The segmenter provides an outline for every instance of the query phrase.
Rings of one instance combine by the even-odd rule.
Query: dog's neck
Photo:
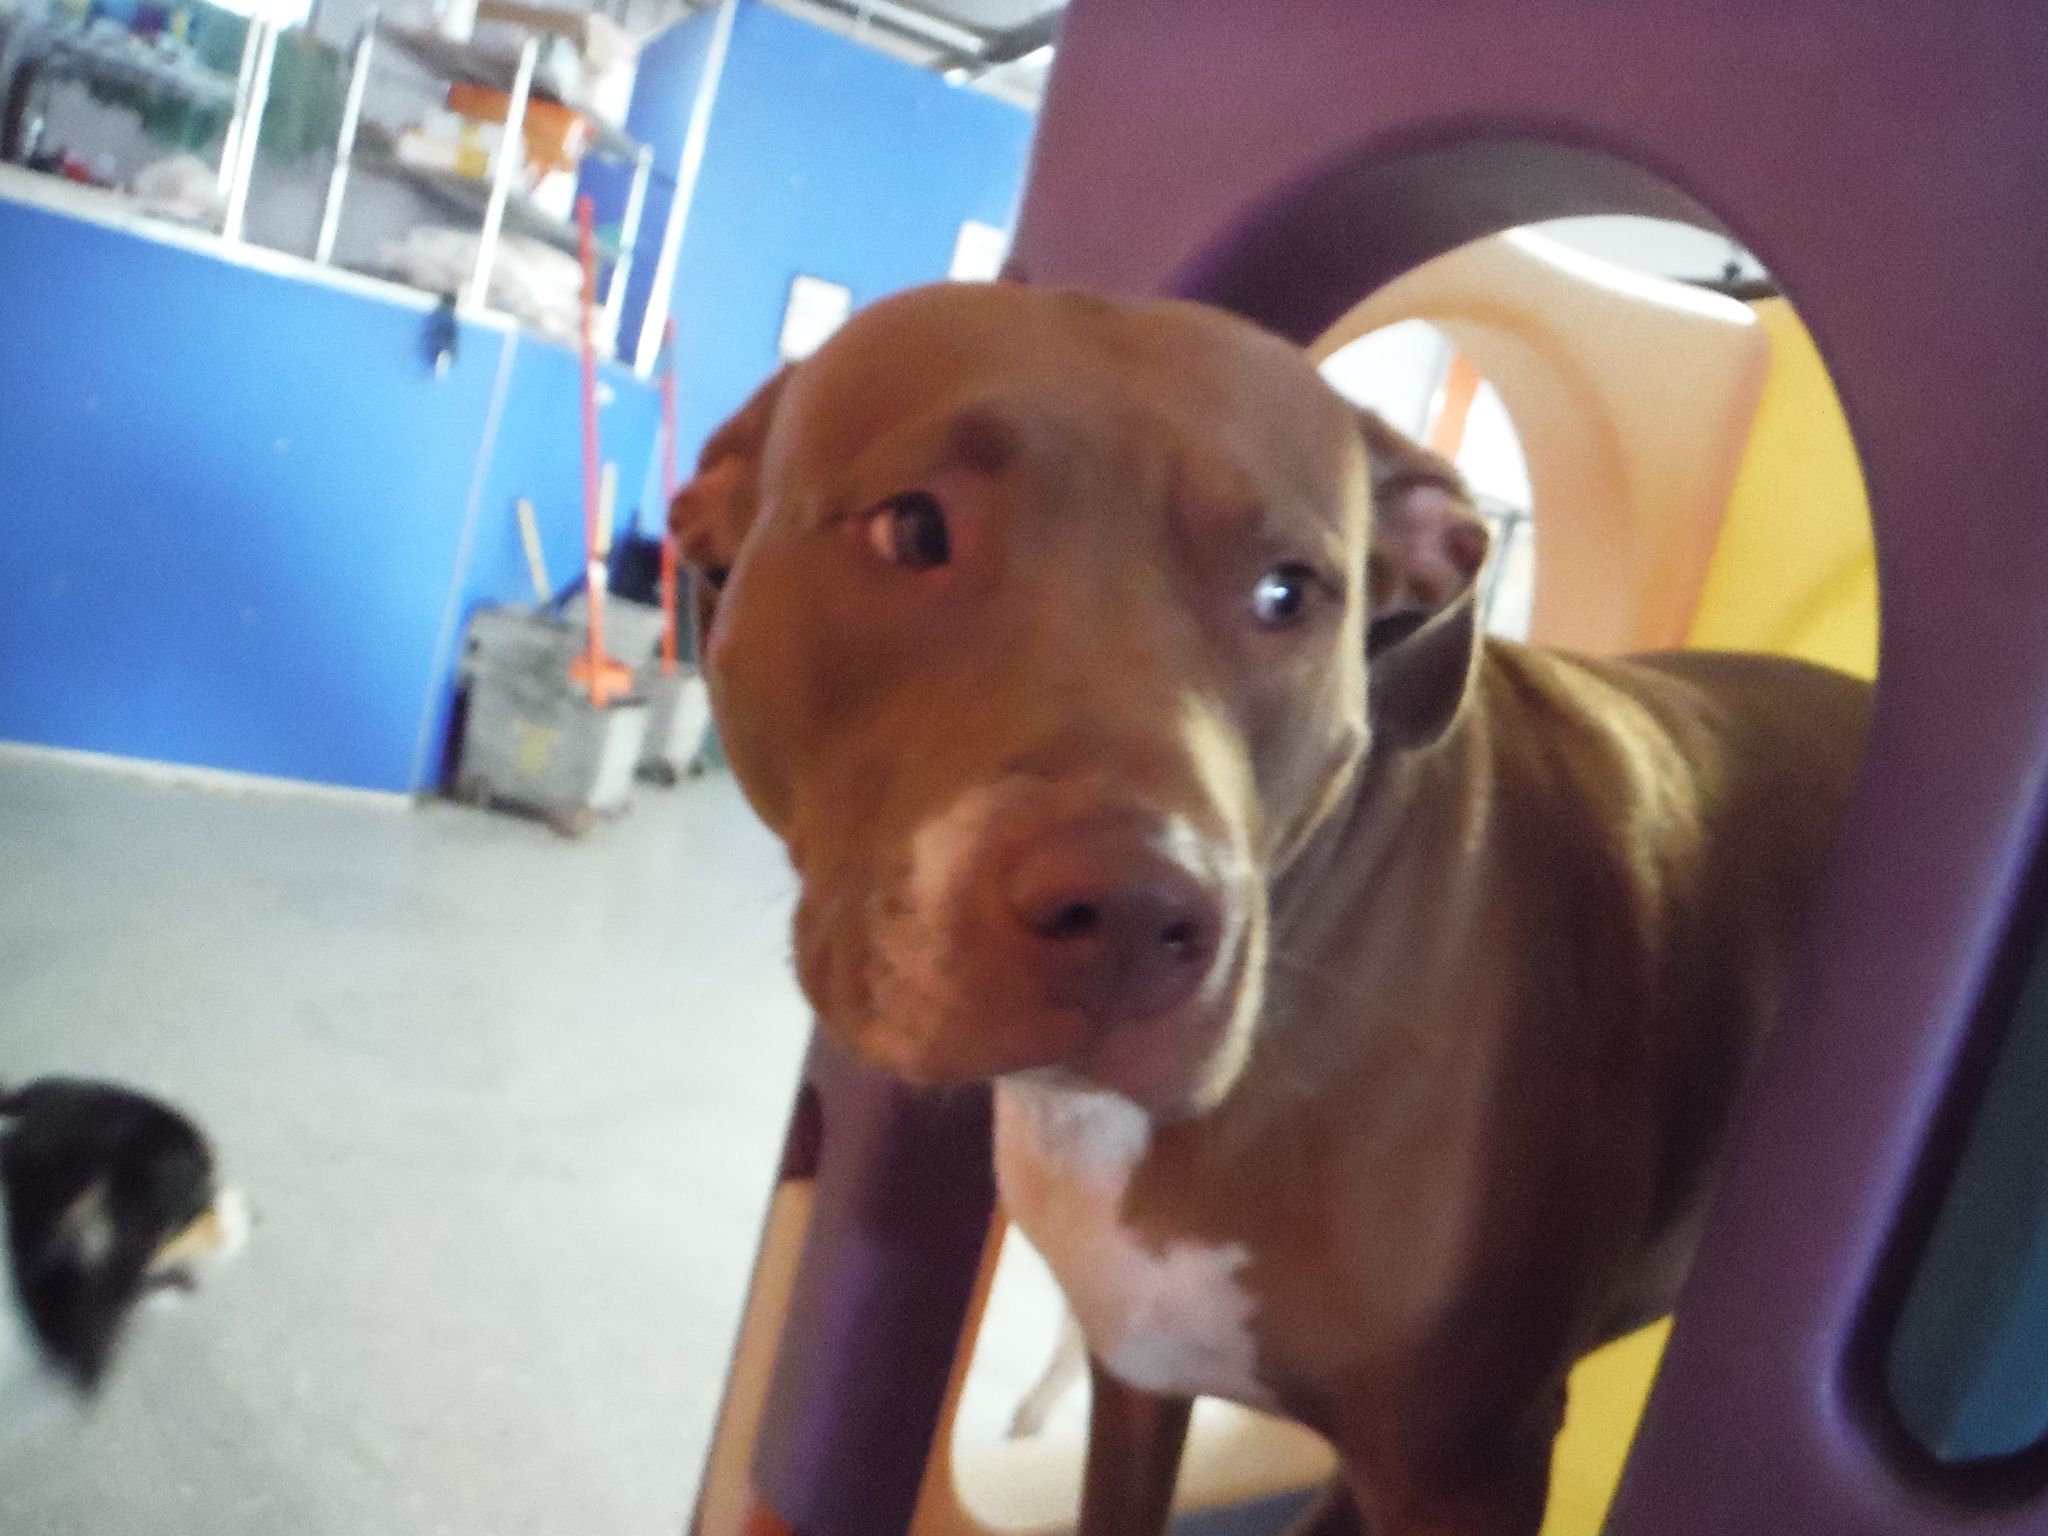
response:
[[[1416,810],[1432,798],[1440,804],[1460,804],[1459,797],[1428,792],[1446,780],[1485,772],[1481,754],[1483,726],[1468,703],[1438,739],[1424,746],[1404,746],[1380,739],[1372,742],[1313,832],[1305,838],[1298,853],[1270,880],[1272,943],[1279,952],[1296,952],[1309,933],[1332,916],[1325,893],[1332,888],[1331,869],[1341,864],[1346,873],[1339,886],[1367,892],[1381,883],[1383,872],[1417,832]]]

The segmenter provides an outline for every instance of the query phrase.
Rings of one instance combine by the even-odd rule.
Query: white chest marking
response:
[[[1245,1246],[1171,1242],[1158,1249],[1122,1224],[1122,1205],[1131,1176],[1149,1146],[1150,1124],[1143,1111],[1119,1095],[1011,1079],[997,1083],[995,1098],[995,1166],[1006,1209],[1054,1271],[1094,1354],[1120,1378],[1152,1391],[1218,1396],[1266,1410],[1278,1405],[1256,1374],[1258,1352],[1249,1327],[1254,1301],[1237,1277],[1250,1258]]]

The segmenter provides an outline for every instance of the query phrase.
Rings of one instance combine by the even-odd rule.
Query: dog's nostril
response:
[[[1097,907],[1089,903],[1075,902],[1066,904],[1057,910],[1043,930],[1044,936],[1052,939],[1085,937],[1096,932],[1101,924],[1101,914]]]
[[[1054,1006],[1080,1009],[1102,1024],[1154,1017],[1180,1005],[1194,992],[1215,961],[1224,924],[1220,896],[1200,875],[1151,845],[1141,827],[1109,819],[1053,829],[1030,844],[1001,876],[1002,903],[1013,920],[1014,959]]]

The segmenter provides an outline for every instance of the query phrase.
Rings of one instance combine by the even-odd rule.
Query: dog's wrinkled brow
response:
[[[964,410],[952,420],[946,438],[946,455],[972,471],[991,476],[999,474],[1015,459],[1021,448],[1021,436],[1016,426],[1000,412],[986,405]]]

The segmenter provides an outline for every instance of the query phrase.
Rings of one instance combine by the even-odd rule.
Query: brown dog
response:
[[[736,775],[803,877],[795,937],[799,975],[828,1032],[917,1083],[997,1080],[997,1165],[1006,1206],[1054,1267],[1091,1343],[1096,1391],[1082,1530],[1119,1536],[1161,1528],[1191,1396],[1209,1392],[1298,1417],[1336,1445],[1344,1473],[1316,1529],[1527,1536],[1540,1522],[1567,1370],[1583,1352],[1666,1309],[1688,1264],[1734,1085],[1768,1024],[1861,747],[1866,689],[1791,661],[1691,654],[1595,663],[1477,637],[1469,595],[1368,657],[1369,478],[1356,420],[1294,348],[1226,314],[993,285],[918,290],[868,309],[761,401],[758,502],[684,493],[675,520],[688,559],[725,579],[705,651],[715,710]]]

